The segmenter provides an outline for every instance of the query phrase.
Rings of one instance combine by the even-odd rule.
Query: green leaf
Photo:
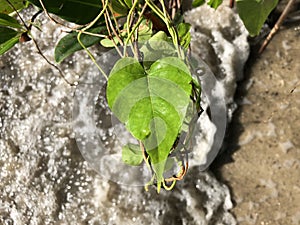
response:
[[[72,54],[77,51],[82,50],[82,48],[77,39],[78,32],[72,32],[71,33],[62,38],[58,43],[55,48],[55,61],[59,63]],[[82,34],[80,38],[81,42],[87,47],[89,47],[97,43],[102,39],[101,37],[93,36],[86,34]],[[97,33],[98,34],[107,29],[103,26],[100,27],[92,28],[86,31],[93,33]]]
[[[43,0],[43,3],[48,12],[51,13],[55,14],[64,19],[68,21],[73,22],[77,24],[86,24],[92,21],[100,12],[102,8],[102,5],[101,0]],[[28,0],[28,1],[41,8],[40,1],[38,0]]]
[[[152,20],[143,19],[145,20],[142,20],[139,26],[138,31],[138,40],[141,41],[146,41],[150,39],[151,38],[153,25],[151,21]]]
[[[101,45],[105,47],[110,48],[115,46],[116,43],[116,46],[119,42],[117,37],[113,37],[113,40],[108,39],[106,38],[101,40],[100,43]]]
[[[188,68],[184,62],[176,57],[168,57],[160,59],[153,63],[149,70],[145,70],[136,59],[128,57],[120,59],[114,66],[110,74],[107,86],[107,100],[110,108],[120,121],[124,123],[126,127],[135,138],[142,141],[149,156],[152,167],[155,173],[159,191],[161,184],[164,180],[163,175],[166,161],[173,145],[181,129],[182,124],[185,117],[187,107],[190,99],[192,78]]]
[[[0,55],[4,54],[6,52],[10,49],[17,43],[18,43],[20,34],[16,31],[10,28],[4,27],[0,27]]]
[[[18,32],[12,29],[5,27],[0,27],[0,44],[1,44],[16,36],[18,33]]]
[[[211,7],[215,9],[217,9],[220,4],[221,4],[223,0],[209,0],[209,2],[207,4]]]
[[[132,6],[132,0],[124,0],[124,1],[128,8],[131,8]]]
[[[111,0],[111,6],[114,12],[115,12],[119,14],[123,15],[127,14],[129,10],[126,4],[120,0]]]
[[[12,12],[14,12],[14,10],[7,1],[8,0],[0,0],[0,13],[8,14]],[[25,3],[24,5],[24,0],[10,0],[11,4],[18,10],[23,8],[27,5]]]
[[[191,25],[188,23],[181,23],[177,26],[177,30],[180,41],[180,45],[185,49],[187,49],[189,46],[191,39],[191,35],[190,31]]]
[[[133,166],[137,166],[141,164],[143,160],[143,155],[141,150],[138,145],[128,144],[122,148],[122,158],[123,162],[129,165]]]
[[[278,3],[278,0],[237,0],[236,2],[239,15],[250,34],[252,36],[258,35],[262,27],[268,16]]]
[[[4,54],[6,52],[10,49],[17,43],[19,42],[19,36],[16,36],[12,38],[3,43],[0,43],[0,55]]]
[[[1,13],[0,14],[0,26],[7,26],[9,27],[21,29],[22,27],[16,19],[8,15]]]
[[[140,50],[143,54],[144,55],[144,59],[143,63],[146,68],[148,69],[152,64],[152,63],[161,58],[166,57],[172,56],[176,56],[177,54],[176,50],[171,40],[164,31],[160,31],[155,34],[142,46]]]
[[[205,2],[205,0],[194,0],[192,3],[192,7],[195,7],[193,8],[198,7],[204,4]]]

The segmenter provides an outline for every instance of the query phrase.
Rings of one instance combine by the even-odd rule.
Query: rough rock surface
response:
[[[67,85],[58,74],[57,70],[47,64],[37,52],[32,42],[22,44],[1,58],[0,65],[0,116],[0,223],[21,225],[50,224],[186,224],[235,224],[235,220],[229,212],[231,206],[230,195],[227,187],[217,181],[210,172],[200,172],[197,166],[192,167],[185,180],[177,185],[176,189],[171,192],[163,192],[158,196],[153,189],[146,193],[141,187],[122,186],[104,179],[92,169],[80,154],[72,128],[72,115],[74,88]],[[44,17],[42,23],[43,33],[34,29],[33,33],[37,38],[39,44],[45,55],[51,59],[55,43],[62,34],[62,29],[55,29],[54,25]],[[83,52],[76,54],[60,65],[68,80],[75,80],[87,70],[94,66]],[[203,47],[202,52],[216,50],[212,57],[222,53],[229,57],[225,50],[229,49],[233,50],[232,45],[228,49],[229,41],[222,47],[217,45],[227,32],[227,27],[217,26],[211,33],[215,39],[207,50]],[[235,82],[234,77],[229,81],[228,98],[232,99]],[[220,76],[227,76],[225,71],[226,62],[222,67],[217,69]],[[228,71],[235,71],[229,76],[235,76],[240,73],[240,68],[231,67]],[[229,20],[228,27],[233,16],[231,12],[220,14]],[[219,18],[218,10],[212,18]],[[234,56],[230,66],[236,65]],[[201,12],[197,12],[194,17],[198,17]],[[198,36],[193,36],[199,41]]]

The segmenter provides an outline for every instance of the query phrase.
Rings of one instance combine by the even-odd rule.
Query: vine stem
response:
[[[37,42],[31,34],[30,31],[31,27],[27,25],[15,7],[9,0],[6,0],[7,2],[12,8],[16,13],[17,15],[20,19],[26,29],[32,40],[34,44],[37,49],[38,52],[46,62],[57,70],[59,70],[58,71],[60,75],[67,84],[71,86],[76,86],[76,83],[72,83],[66,79],[65,75],[64,74],[61,69],[49,60],[42,52]]]
[[[132,36],[140,24],[142,20],[142,16],[147,6],[147,2],[143,7],[138,19],[131,31],[129,31],[129,25],[127,28],[128,37],[125,39],[123,53],[124,57],[126,54],[126,47],[130,40]]]
[[[98,21],[105,11],[107,7],[108,3],[108,0],[105,0],[105,3],[103,4],[103,8],[96,18],[87,26],[78,32],[77,39],[82,48],[86,51],[88,55],[99,70],[105,78],[107,81],[108,79],[108,77],[104,71],[96,61],[94,56],[93,55],[86,47],[81,41],[80,38],[83,31],[85,31],[90,28]]]
[[[173,189],[176,183],[176,180],[173,180],[171,185],[169,186],[166,185],[164,179],[162,182],[164,189],[169,191]]]
[[[122,56],[122,54],[118,48],[116,43],[113,37],[112,36],[112,34],[110,28],[111,28],[110,25],[109,18],[110,20],[109,16],[109,12],[108,14],[107,9],[105,15],[104,13],[105,22],[109,37],[112,37],[112,39],[109,39],[111,38],[108,39],[112,41],[115,48],[117,52],[120,56],[121,58]],[[117,34],[116,36],[118,37]]]
[[[52,17],[47,10],[44,5],[43,1],[41,0],[39,0],[39,2],[41,5],[43,10],[46,14],[49,19],[55,23],[61,26],[69,29],[76,32],[80,32],[82,30],[75,28],[77,27],[71,27],[65,24],[63,24]],[[92,36],[98,37],[102,37],[104,38],[107,36],[105,35],[97,34],[95,33],[84,31],[82,33]]]
[[[175,48],[179,57],[179,58],[184,59],[184,58],[181,52],[178,44],[178,40],[176,31],[173,26],[169,25],[171,24],[171,22],[166,11],[165,5],[164,4],[164,0],[160,0],[163,10],[163,12],[151,1],[153,0],[146,0],[146,2],[149,6],[154,12],[154,13],[162,19],[166,25],[168,30],[170,34]]]
[[[15,11],[17,15],[20,19],[27,31],[31,30],[30,29],[25,22],[21,16],[18,11],[15,7],[10,1],[11,0],[6,0],[6,1],[14,11]]]
[[[106,14],[107,20],[114,34],[118,40],[121,45],[123,45],[123,41],[122,40],[119,36],[116,30],[113,25],[111,20],[110,17],[108,10],[106,10]],[[111,13],[113,18],[114,18],[115,24],[116,22],[116,20],[114,16],[112,8],[109,5],[108,7]],[[116,24],[117,29],[118,29],[118,25]]]
[[[133,4],[129,11],[128,15],[126,19],[127,29],[127,36],[129,36],[125,39],[123,53],[123,57],[127,56],[126,55],[126,51],[127,47],[126,47],[130,40],[133,34],[135,29],[136,29],[138,22],[137,22],[131,32],[130,29],[133,19],[133,14],[134,10],[138,3],[138,0],[134,0]]]

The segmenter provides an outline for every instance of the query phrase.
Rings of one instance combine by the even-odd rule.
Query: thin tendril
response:
[[[38,51],[38,52],[44,59],[47,63],[59,71],[60,76],[62,77],[65,82],[71,86],[75,86],[76,84],[77,83],[72,83],[66,79],[65,75],[64,74],[61,69],[51,62],[42,52],[36,41],[30,33],[30,27],[28,26],[27,25],[21,16],[18,12],[14,5],[8,0],[6,0],[8,3],[13,9],[16,13],[17,15],[20,19],[24,26],[27,30],[27,31],[31,38],[34,44]]]
[[[107,7],[108,3],[108,0],[106,0],[102,10],[94,20],[87,26],[78,32],[77,39],[82,48],[85,50],[93,62],[94,63],[105,78],[107,81],[108,79],[108,77],[104,71],[96,61],[94,56],[92,54],[81,41],[80,39],[82,32],[83,32],[90,28],[98,21],[105,11]]]
[[[41,5],[48,18],[55,23],[61,26],[69,29],[76,32],[81,32],[88,35],[93,36],[105,38],[106,36],[107,35],[98,34],[90,32],[80,30],[74,27],[71,27],[65,24],[63,24],[52,17],[47,10],[44,5],[42,0],[39,0],[39,2]]]
[[[129,43],[130,39],[140,24],[143,18],[142,17],[143,14],[147,6],[147,2],[143,7],[138,19],[138,20],[131,31],[129,33],[129,27],[127,27],[128,36],[125,41],[124,44],[124,50],[123,54],[125,57],[126,47],[128,43]]]

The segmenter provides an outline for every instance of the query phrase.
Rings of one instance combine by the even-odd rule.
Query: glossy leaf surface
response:
[[[6,52],[10,49],[17,43],[19,42],[19,36],[15,36],[10,39],[2,43],[0,43],[0,55],[4,54]]]
[[[1,44],[16,36],[18,33],[18,32],[12,29],[5,27],[0,27],[0,44]]]
[[[86,24],[94,19],[100,12],[102,8],[102,5],[101,0],[42,0],[43,3],[48,12],[51,13],[55,14],[64,19],[68,21],[73,22],[77,24]],[[42,7],[39,0],[28,0],[28,1],[41,8],[43,8]]]
[[[1,13],[0,14],[0,26],[5,26],[15,28],[20,28],[18,29],[22,28],[22,27],[16,19],[8,15]]]
[[[271,12],[276,6],[278,2],[278,0],[237,0],[236,2],[239,15],[241,18],[245,26],[249,32],[252,36],[258,35],[262,27],[268,16]]]
[[[72,32],[61,39],[56,46],[55,51],[55,59],[58,63],[62,61],[67,57],[74,53],[75,52],[83,49],[81,45],[79,43],[77,39],[78,32]],[[83,43],[85,47],[89,47],[100,41],[103,38],[86,34],[82,34],[80,38],[81,42]],[[86,31],[93,33],[98,34],[105,30],[105,28],[103,27],[96,27],[98,28],[93,28]]]
[[[146,71],[136,59],[127,57],[120,59],[115,65],[110,74],[107,87],[107,99],[109,106],[120,121],[124,123],[126,127],[135,138],[142,141],[149,156],[152,167],[155,173],[158,184],[158,191],[163,180],[163,174],[166,161],[172,147],[181,129],[182,124],[185,117],[187,107],[190,99],[192,78],[188,69],[184,62],[175,57],[167,57],[158,60],[151,65],[150,69]]]

